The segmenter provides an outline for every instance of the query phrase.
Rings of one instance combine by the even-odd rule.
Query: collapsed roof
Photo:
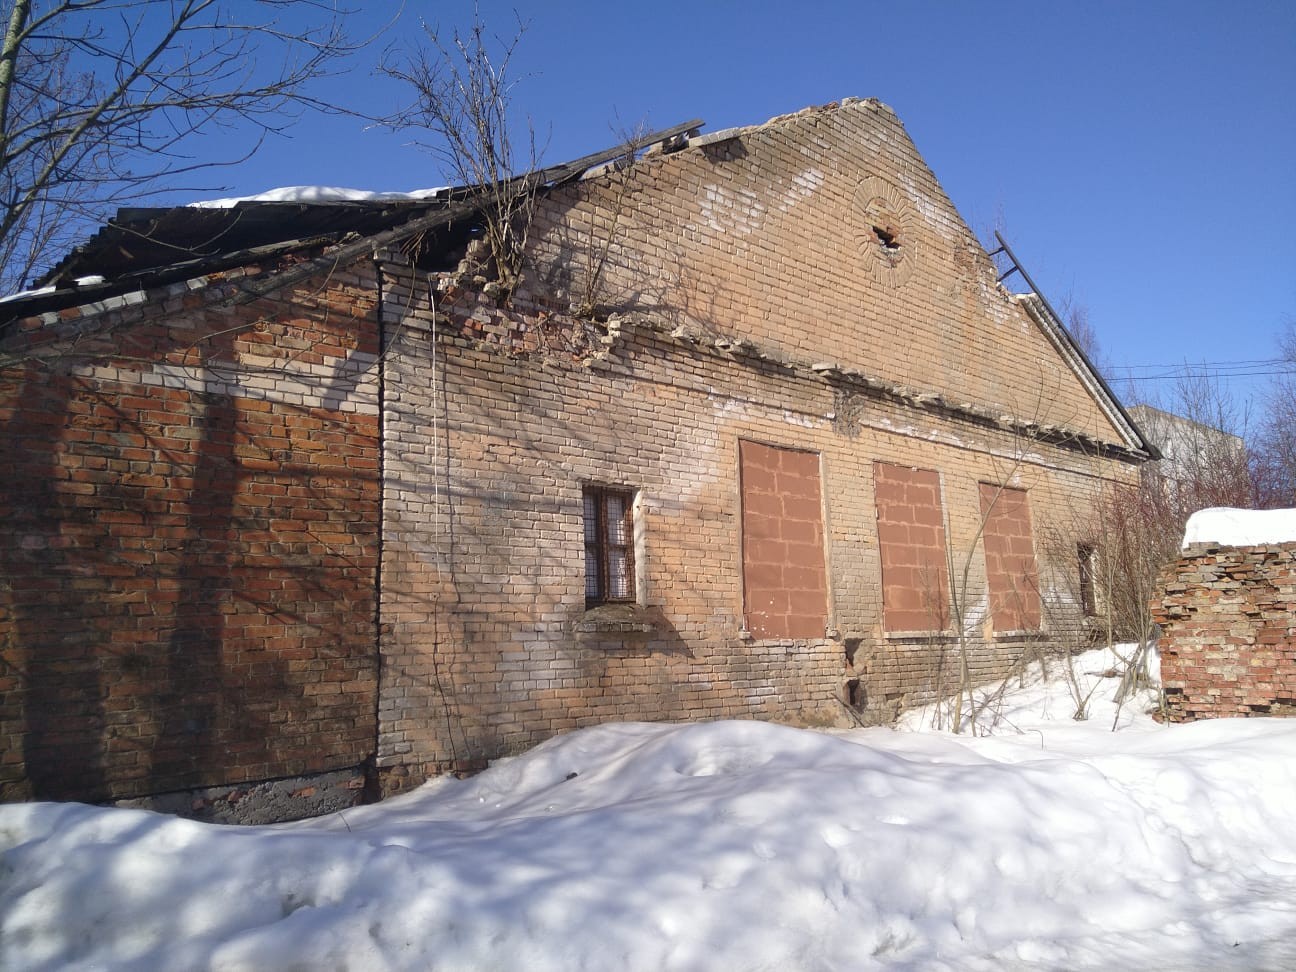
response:
[[[36,282],[35,290],[4,299],[0,306],[0,322],[94,301],[227,269],[265,257],[321,246],[362,242],[362,249],[419,237],[419,258],[432,263],[453,261],[480,225],[483,194],[479,186],[445,188],[432,194],[359,194],[362,198],[245,199],[220,207],[200,205],[160,208],[125,208]],[[698,118],[580,158],[519,176],[507,187],[520,192],[546,192],[632,154],[681,149],[704,123]]]

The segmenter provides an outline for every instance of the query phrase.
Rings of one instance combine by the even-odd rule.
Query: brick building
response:
[[[978,680],[1001,676],[1082,616],[1087,512],[1103,482],[1130,480],[1153,451],[1039,296],[1010,294],[888,107],[853,100],[701,137],[693,124],[655,135],[632,165],[611,165],[621,149],[541,172],[524,277],[504,296],[472,243],[477,204],[466,190],[411,202],[243,203],[232,209],[125,212],[50,274],[51,291],[9,301],[0,339],[0,415],[4,416],[3,668],[0,680],[5,795],[118,800],[168,793],[218,817],[234,802],[274,801],[279,816],[355,797],[363,780],[384,793],[531,746],[558,732],[603,721],[753,717],[817,726],[889,719],[902,704],[950,689],[963,665]]]

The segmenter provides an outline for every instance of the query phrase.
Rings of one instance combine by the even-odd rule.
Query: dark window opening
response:
[[[852,679],[846,682],[847,696],[847,703],[851,708],[858,709],[862,708],[865,700],[863,691],[859,679]]]
[[[588,486],[583,489],[585,557],[585,591],[587,607],[608,603],[631,602],[635,600],[634,569],[633,493],[629,491]]]
[[[873,231],[883,249],[892,250],[899,250],[900,244],[898,237],[898,233],[889,228],[874,226]]]

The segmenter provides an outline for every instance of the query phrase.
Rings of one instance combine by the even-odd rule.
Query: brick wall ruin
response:
[[[509,308],[483,295],[472,265],[430,281],[391,253],[383,258],[387,307],[382,676],[378,765],[390,790],[431,773],[529,747],[557,732],[610,719],[766,718],[811,725],[888,720],[901,705],[953,689],[963,658],[976,681],[1001,677],[1058,633],[1080,630],[1077,548],[1103,480],[1130,478],[1134,466],[1102,457],[1097,440],[1118,441],[1108,418],[1024,307],[995,285],[996,273],[888,108],[864,102],[695,140],[695,147],[587,179],[542,199],[532,231],[535,260]],[[884,486],[874,480],[878,468],[927,471],[931,528],[954,567],[933,622],[885,616]],[[636,593],[633,603],[586,607],[582,496],[592,486],[634,495]],[[749,463],[745,452],[801,457],[800,485],[817,476],[823,546],[792,553],[781,532],[812,522],[800,512],[784,523],[772,514],[807,502],[750,493],[745,482],[772,463]],[[996,626],[988,599],[982,527],[985,484],[1023,498],[1005,520],[999,579],[1028,563],[1035,606],[1003,596]],[[769,596],[772,575],[796,575],[798,605]],[[898,545],[892,577],[909,548]]]
[[[1153,601],[1153,618],[1161,628],[1160,648],[1162,680],[1169,717],[1175,721],[1261,715],[1296,715],[1296,544],[1234,547],[1201,544],[1190,547],[1160,577],[1158,588],[1162,593]]]

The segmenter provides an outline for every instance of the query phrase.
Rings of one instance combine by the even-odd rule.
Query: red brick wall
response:
[[[874,463],[938,471],[950,550],[967,557],[965,600],[985,601],[978,485],[1009,463],[1043,519],[1083,518],[1104,479],[1130,476],[1122,462],[1072,446],[1088,435],[1117,445],[1120,433],[1020,302],[1012,298],[888,108],[861,103],[774,122],[563,187],[540,202],[526,278],[510,304],[486,297],[471,271],[429,279],[398,254],[383,255],[387,346],[378,362],[371,316],[378,283],[367,273],[314,281],[280,302],[235,310],[181,286],[147,304],[165,315],[142,327],[129,307],[100,316],[113,333],[96,358],[5,373],[0,403],[23,428],[1,459],[23,475],[7,475],[0,503],[14,541],[3,548],[5,649],[0,705],[9,781],[40,793],[115,794],[222,780],[354,764],[370,751],[374,727],[373,612],[381,610],[378,768],[404,780],[518,751],[568,729],[614,719],[758,717],[816,724],[850,722],[843,701],[878,719],[946,684],[951,637],[896,637],[884,610]],[[742,441],[815,455],[823,510],[824,611],[788,607],[783,630],[820,629],[816,638],[744,637]],[[636,604],[585,610],[581,487],[594,482],[636,491]],[[976,615],[965,661],[976,680],[1004,675],[1021,655]],[[379,467],[382,471],[382,604],[374,601]],[[377,453],[376,379],[355,364],[383,369],[382,456]],[[880,212],[902,249],[883,254],[872,228]],[[86,346],[78,321],[33,326]],[[1025,417],[1012,408],[1044,390],[1049,408]],[[1047,587],[1076,565],[1041,569]],[[1049,426],[1041,439],[1021,435],[1021,423]]]
[[[1162,680],[1169,716],[1173,721],[1260,715],[1296,715],[1296,543],[1288,545],[1226,548],[1204,545],[1191,548],[1175,563],[1163,571],[1152,606],[1154,618],[1161,628],[1160,648]]]
[[[881,557],[884,626],[888,632],[933,632],[945,630],[949,624],[949,583],[946,540],[940,478],[936,471],[897,466],[880,462],[874,464],[879,546]]]
[[[979,487],[981,508],[985,521],[983,538],[992,624],[995,632],[1038,631],[1041,619],[1041,607],[1028,496],[1025,490],[983,483]]]
[[[818,453],[775,447],[744,440],[739,443],[742,494],[744,607],[747,627],[755,638],[821,638],[825,635],[826,590],[819,460]]]
[[[0,546],[0,784],[6,797],[98,800],[355,767],[373,750],[375,726],[374,573],[377,564],[378,454],[376,403],[362,364],[377,353],[371,303],[357,298],[365,281],[315,281],[296,303],[221,306],[221,289],[157,298],[149,315],[127,306],[90,318],[29,322],[4,348],[21,351],[26,333],[46,355],[0,372],[0,518],[5,536]]]

